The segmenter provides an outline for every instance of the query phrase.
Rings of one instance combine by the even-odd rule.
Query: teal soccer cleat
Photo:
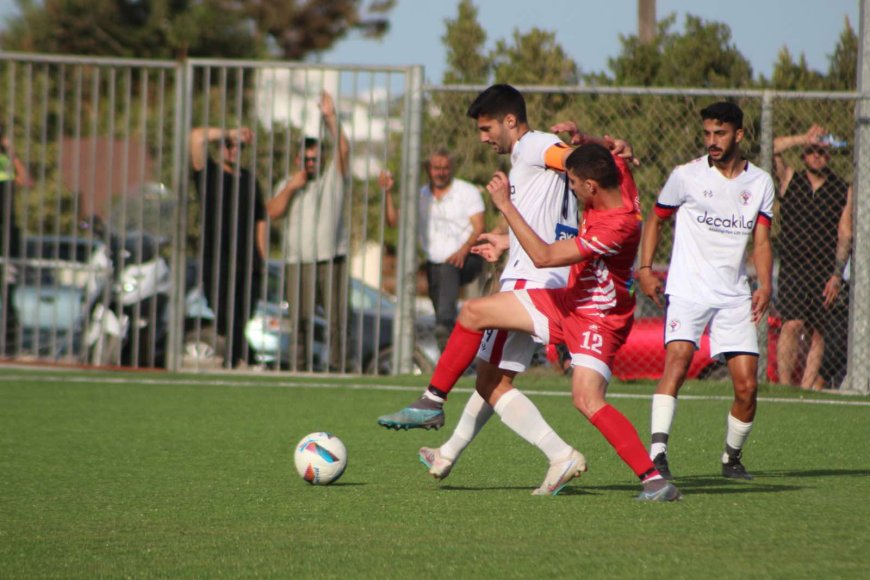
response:
[[[377,421],[379,425],[389,429],[404,430],[420,428],[425,429],[439,429],[445,424],[445,415],[443,409],[426,409],[407,407],[395,413],[379,417]]]
[[[664,479],[658,479],[658,480],[647,482],[643,484],[643,491],[635,498],[640,501],[667,502],[681,500],[683,495],[673,484]]]

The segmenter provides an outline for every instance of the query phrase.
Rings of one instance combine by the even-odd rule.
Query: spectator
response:
[[[828,145],[821,140],[825,129],[814,123],[805,134],[779,137],[774,140],[774,159],[776,175],[779,181],[780,209],[782,226],[779,247],[780,263],[777,304],[783,322],[777,348],[779,382],[786,384],[798,385],[805,389],[822,389],[825,381],[819,374],[825,347],[825,328],[830,324],[831,310],[841,290],[844,267],[849,254],[851,241],[851,187],[828,167],[830,153]],[[802,377],[796,376],[799,336],[808,332],[811,337]],[[804,170],[798,171],[788,165],[781,155],[786,149],[801,145]]]
[[[313,330],[311,321],[317,306],[322,308],[329,323],[329,370],[344,371],[341,349],[341,333],[346,324],[347,302],[344,282],[347,278],[348,229],[345,223],[345,183],[349,174],[349,143],[340,129],[333,97],[324,91],[319,104],[322,118],[332,138],[337,140],[337,157],[327,160],[320,140],[305,138],[303,155],[297,158],[298,170],[278,184],[275,195],[265,204],[268,215],[272,221],[287,215],[285,226],[285,258],[287,265],[287,296],[298,341],[297,366],[311,370],[311,354],[307,350]]]
[[[241,149],[252,141],[253,134],[249,128],[225,129],[214,127],[201,127],[192,129],[189,138],[190,156],[194,179],[200,199],[203,222],[203,255],[202,272],[204,289],[209,303],[215,308],[217,332],[227,339],[226,359],[233,368],[246,358],[247,347],[244,330],[260,291],[263,260],[266,254],[266,234],[265,211],[259,186],[250,171],[240,166]],[[208,154],[208,143],[220,142],[222,148],[217,161]]]
[[[12,262],[21,256],[21,236],[15,213],[15,186],[29,187],[31,183],[26,168],[14,154],[2,125],[0,125],[0,257],[3,265],[0,269],[0,279],[5,286],[5,295],[0,285],[0,301],[7,304],[13,304],[13,307],[4,309],[6,338],[5,351],[0,351],[0,354],[15,354],[18,333],[18,317],[12,298],[18,271]]]
[[[426,258],[428,292],[434,308],[436,321],[435,334],[442,351],[454,326],[458,314],[457,305],[461,287],[475,280],[483,269],[482,257],[469,253],[484,230],[484,205],[482,197],[477,187],[468,182],[454,177],[454,160],[446,149],[440,148],[431,153],[425,165],[430,181],[420,189],[418,230],[421,246]],[[387,222],[394,227],[397,221],[391,194],[393,179],[387,171],[378,178],[386,194]]]

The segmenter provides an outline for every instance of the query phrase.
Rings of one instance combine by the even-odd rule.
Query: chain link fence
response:
[[[634,170],[644,214],[649,212],[673,167],[704,155],[700,110],[718,100],[734,100],[744,111],[745,138],[740,148],[748,159],[771,173],[778,191],[772,235],[775,254],[774,293],[769,316],[759,327],[762,379],[813,388],[838,388],[845,383],[848,361],[849,301],[849,268],[842,265],[849,256],[851,216],[847,193],[855,171],[855,113],[859,95],[845,94],[657,89],[533,87],[519,87],[526,96],[530,126],[547,132],[554,123],[573,119],[585,132],[622,138],[631,142],[642,164]],[[466,108],[483,86],[429,86],[428,90],[430,111],[424,144],[452,149],[460,161],[456,175],[484,185],[496,169],[507,169],[508,159],[497,156],[478,142],[473,122],[464,116]],[[662,311],[638,292],[635,324],[630,338],[617,357],[615,375],[624,380],[661,377],[664,360]],[[710,358],[706,337],[690,368],[690,378],[727,378],[727,368]],[[662,279],[666,278],[672,238],[670,226],[666,224],[653,268]],[[854,304],[852,317],[866,320],[867,305]],[[863,349],[853,349],[853,358],[867,356]],[[824,293],[829,284],[837,290],[829,289],[827,302]],[[842,255],[837,259],[838,238]]]
[[[424,292],[418,292],[416,209],[423,158],[440,146],[455,153],[456,176],[481,185],[510,162],[479,143],[474,124],[464,113],[482,86],[422,86],[422,68],[360,67],[335,69],[301,64],[196,60],[179,63],[3,54],[0,58],[2,216],[0,305],[0,353],[8,360],[58,361],[79,364],[202,370],[217,367],[244,367],[301,372],[429,372],[438,356]],[[760,327],[763,378],[811,387],[849,386],[848,365],[867,367],[866,350],[849,343],[850,327],[866,328],[868,305],[851,301],[850,268],[843,268],[843,282],[830,280],[849,253],[848,186],[858,173],[855,139],[857,94],[573,87],[520,87],[526,95],[531,126],[544,131],[559,120],[575,120],[584,131],[628,139],[642,162],[635,172],[644,213],[648,212],[672,168],[704,154],[699,111],[714,100],[734,100],[745,110],[744,154],[775,177],[778,193],[773,233],[776,256],[774,301],[768,318]],[[324,92],[332,98],[346,146],[347,167],[340,177],[343,195],[329,207],[302,195],[282,207],[274,201],[310,152],[316,167],[312,182],[342,156],[342,138],[332,132],[320,108]],[[614,374],[623,380],[660,376],[664,358],[661,312],[639,295],[635,329],[618,358]],[[399,186],[399,225],[389,229],[377,174],[391,169]],[[693,378],[724,378],[723,366],[709,359],[706,340],[690,368]],[[666,277],[671,236],[667,228],[654,262],[659,276]]]

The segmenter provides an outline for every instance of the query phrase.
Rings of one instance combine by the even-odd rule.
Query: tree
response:
[[[817,71],[810,69],[804,54],[800,55],[798,62],[794,62],[788,48],[784,46],[779,52],[778,59],[775,65],[770,83],[773,88],[780,90],[822,90],[826,82],[825,77]],[[767,84],[763,78],[763,84]]]
[[[652,43],[644,43],[635,35],[621,36],[622,51],[620,55],[607,61],[614,77],[596,75],[586,78],[591,82],[605,84],[636,86],[668,86],[722,88],[737,88],[752,85],[752,70],[749,62],[732,42],[730,29],[727,24],[704,20],[692,15],[686,15],[685,32],[679,33],[671,30],[677,18],[672,14],[658,22],[658,33]]]
[[[846,17],[844,28],[840,36],[833,55],[830,55],[830,62],[827,81],[828,87],[833,90],[857,90],[857,82],[858,44],[858,38],[850,23]]]
[[[490,58],[483,52],[487,34],[477,21],[478,10],[470,0],[461,0],[458,7],[457,19],[445,21],[446,31],[441,39],[447,50],[447,67],[443,79],[443,84],[464,84],[485,83],[488,79],[491,66]]]
[[[379,36],[388,29],[388,21],[384,16],[392,7],[395,0],[316,0],[154,0],[150,2],[139,0],[44,0],[41,4],[30,0],[17,0],[21,14],[10,20],[0,40],[4,49],[33,52],[150,58],[183,58],[189,56],[235,58],[259,58],[270,55],[299,60],[310,52],[324,49],[353,29],[369,36]]]
[[[367,37],[380,37],[389,29],[389,22],[385,16],[394,5],[396,0],[372,0],[365,3],[359,0],[260,0],[243,2],[228,2],[241,5],[240,14],[253,22],[260,36],[265,36],[279,47],[282,57],[289,60],[298,60],[310,52],[324,50],[352,30],[357,30]]]

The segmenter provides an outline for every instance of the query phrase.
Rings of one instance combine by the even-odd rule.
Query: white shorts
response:
[[[476,357],[497,366],[501,369],[520,373],[527,369],[535,353],[541,346],[540,342],[535,341],[532,336],[523,332],[490,329],[485,331]],[[501,288],[502,292],[526,288],[544,288],[543,284],[521,280],[507,280],[502,282]]]
[[[665,345],[676,340],[692,341],[698,349],[701,337],[709,322],[710,346],[710,356],[722,358],[722,354],[735,353],[758,354],[758,344],[757,329],[751,318],[751,300],[747,299],[743,304],[734,307],[722,308],[713,308],[692,302],[684,298],[670,295],[666,297],[665,322]]]

